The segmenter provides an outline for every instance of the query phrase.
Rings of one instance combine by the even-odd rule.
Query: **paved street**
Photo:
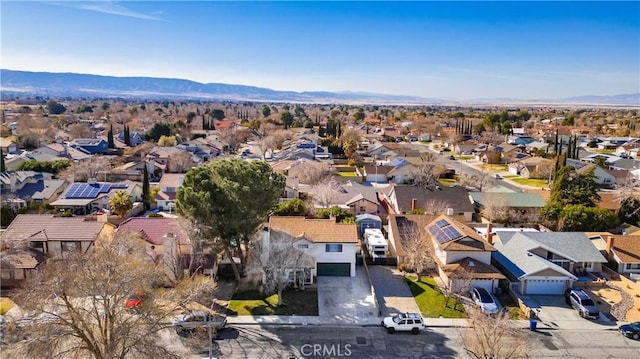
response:
[[[220,332],[218,338],[214,343],[214,356],[221,358],[335,358],[342,357],[365,358],[457,358],[461,353],[461,337],[462,329],[447,327],[432,327],[420,335],[412,335],[407,333],[389,334],[379,327],[287,326],[277,326],[237,325]],[[564,357],[569,358],[637,358],[640,351],[640,342],[624,338],[614,330],[596,330],[580,332],[559,330],[550,330],[536,333],[529,333],[535,350],[532,354],[534,358]],[[208,348],[203,348],[200,353],[204,358],[208,353]]]

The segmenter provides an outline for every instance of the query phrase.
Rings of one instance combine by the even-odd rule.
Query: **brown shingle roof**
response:
[[[458,273],[465,273],[461,271],[464,270],[468,273],[475,279],[483,278],[484,279],[505,279],[505,276],[501,273],[493,266],[473,259],[469,257],[465,257],[464,259],[444,266],[443,269],[447,276],[455,278]]]
[[[358,243],[357,227],[356,224],[346,224],[336,223],[334,219],[308,219],[296,216],[291,217],[287,216],[271,216],[269,222],[270,229],[285,232],[295,237],[303,237],[315,243]]]
[[[449,216],[441,215],[428,225],[434,225],[438,221],[443,219],[447,221],[451,227],[454,227],[461,235],[460,237],[439,245],[442,250],[451,251],[495,251],[495,248],[484,240],[475,230],[469,226],[457,221]]]
[[[42,241],[95,241],[104,227],[105,226],[113,226],[108,223],[93,221],[86,221],[84,217],[55,217],[48,215],[21,214],[17,216],[1,237],[3,240]]]
[[[36,268],[39,264],[43,262],[45,257],[43,253],[34,249],[30,248],[25,250],[11,251],[2,252],[1,256],[0,265],[1,269],[32,269]]]
[[[614,241],[613,246],[613,250],[620,260],[624,262],[640,262],[640,235],[614,235],[613,237]]]

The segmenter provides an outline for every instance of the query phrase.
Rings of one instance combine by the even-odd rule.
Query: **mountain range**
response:
[[[277,102],[334,103],[403,104],[438,105],[501,104],[582,104],[628,106],[640,106],[640,93],[605,96],[584,96],[561,99],[517,99],[507,98],[493,99],[457,100],[359,92],[335,92],[319,91],[307,92],[283,91],[251,86],[216,83],[202,83],[181,79],[142,77],[122,77],[69,73],[34,72],[0,69],[0,90],[4,93],[74,97],[95,97],[142,98],[153,99],[168,98],[196,100],[219,100]]]

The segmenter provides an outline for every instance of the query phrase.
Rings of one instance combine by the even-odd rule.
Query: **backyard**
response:
[[[255,290],[248,290],[235,293],[227,307],[228,315],[285,315],[314,316],[318,316],[318,307],[317,294],[316,290],[308,289],[303,291],[299,290],[290,289],[283,292],[283,306],[277,306],[278,300],[277,294],[266,296]]]
[[[457,299],[453,298],[449,299],[448,304],[446,298],[441,291],[432,277],[422,277],[420,282],[417,282],[415,277],[406,277],[405,279],[423,316],[427,318],[435,318],[439,317],[450,318],[465,318],[466,314],[463,305]]]
[[[548,188],[549,186],[548,180],[544,179],[540,179],[522,178],[518,176],[505,176],[505,178],[517,183],[521,185],[525,185],[530,186],[542,188]]]

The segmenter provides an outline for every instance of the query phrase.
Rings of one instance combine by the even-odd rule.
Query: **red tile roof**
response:
[[[189,244],[190,242],[188,235],[176,218],[171,218],[149,217],[147,218],[139,217],[130,218],[123,222],[118,228],[118,232],[123,231],[130,231],[140,233],[143,239],[148,242],[155,245],[162,245],[164,242],[164,238],[168,233],[172,233],[178,240],[178,244]]]

